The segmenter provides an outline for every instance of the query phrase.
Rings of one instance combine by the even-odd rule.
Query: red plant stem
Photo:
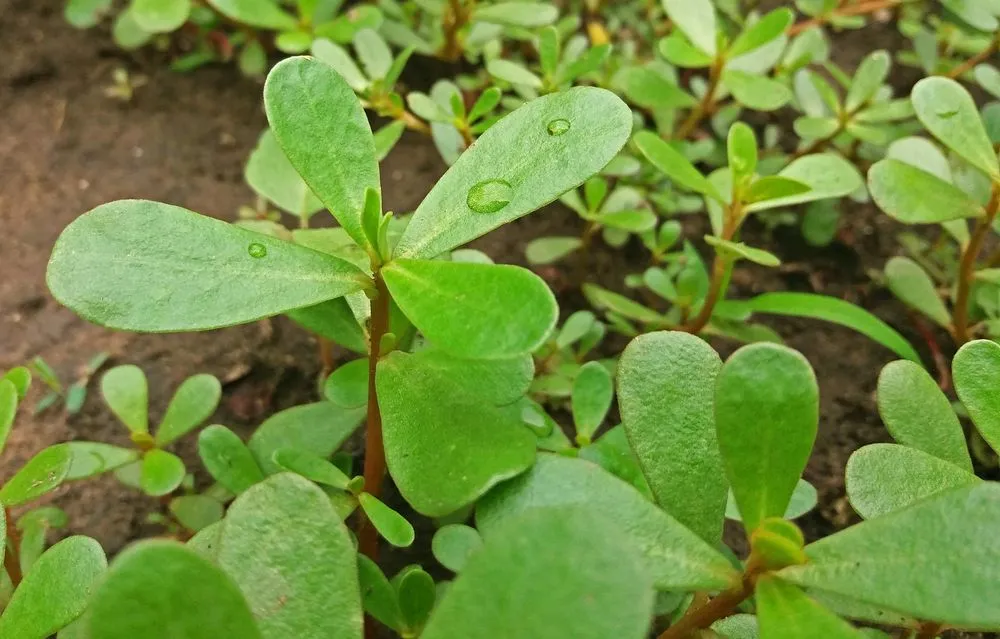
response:
[[[727,272],[732,263],[730,258],[723,255],[721,251],[717,251],[713,263],[713,269],[708,293],[698,313],[694,318],[680,326],[679,330],[694,334],[698,334],[710,321],[715,306],[723,295]],[[726,210],[726,217],[721,234],[721,238],[728,241],[732,239],[739,226],[741,214],[741,204],[737,201]]]
[[[463,50],[459,41],[458,32],[464,26],[468,19],[468,14],[463,7],[461,0],[449,0],[448,7],[445,12],[442,25],[445,37],[445,42],[441,51],[440,57],[447,61],[453,62],[458,60]]]
[[[991,197],[986,209],[986,216],[978,220],[969,243],[961,257],[953,317],[953,331],[955,340],[960,347],[970,339],[968,309],[969,296],[977,260],[982,248],[983,244],[991,229],[993,221],[1000,207],[1000,182],[996,182],[993,186]]]
[[[954,79],[958,78],[974,68],[974,67],[988,59],[1000,49],[1000,34],[991,41],[991,42],[984,50],[951,69],[945,76]]]
[[[685,639],[698,630],[708,628],[711,624],[732,614],[742,602],[752,595],[761,569],[757,561],[751,556],[747,563],[743,576],[739,585],[720,594],[702,605],[689,608],[682,618],[658,636],[657,639]]]
[[[366,428],[366,443],[364,465],[364,490],[375,497],[380,497],[386,469],[386,463],[382,432],[382,423],[376,387],[376,370],[380,354],[380,344],[388,329],[389,303],[389,294],[380,273],[376,272],[374,276],[376,287],[376,296],[372,303],[368,389],[368,412]],[[378,549],[378,532],[362,511],[358,529],[359,551],[373,561],[377,561]]]
[[[915,639],[935,639],[945,627],[941,624],[936,622],[925,622],[921,624]]]
[[[920,317],[915,314],[911,314],[914,325],[918,332],[927,344],[933,359],[937,373],[938,384],[942,391],[947,392],[951,389],[952,380],[947,358],[944,355],[934,335]]]
[[[23,576],[21,571],[20,562],[20,533],[15,526],[13,517],[9,509],[5,509],[6,529],[7,544],[8,548],[4,555],[4,566],[15,589],[22,580]]]
[[[692,109],[673,136],[677,140],[683,140],[692,134],[701,122],[713,109],[715,96],[719,85],[724,64],[724,60],[720,58],[714,62],[710,71],[709,84],[699,104]]]
[[[880,10],[893,8],[907,0],[868,0],[849,5],[843,5],[826,14],[793,24],[786,32],[789,38],[811,28],[823,25],[833,17],[843,17],[869,14]]]

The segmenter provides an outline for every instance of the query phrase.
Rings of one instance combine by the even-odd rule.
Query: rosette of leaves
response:
[[[429,94],[416,91],[408,93],[406,100],[411,111],[428,122],[434,144],[446,164],[451,165],[457,161],[462,152],[471,146],[477,138],[503,116],[496,112],[502,98],[502,91],[496,87],[488,87],[478,94],[471,107],[467,108],[463,91],[454,83],[448,80],[438,80],[432,87]]]
[[[906,224],[940,224],[948,238],[957,245],[959,260],[937,265],[923,255],[892,258],[885,266],[885,282],[899,299],[950,332],[960,345],[976,334],[994,335],[997,327],[999,289],[992,255],[983,259],[984,245],[1000,209],[1000,165],[991,139],[971,95],[956,81],[944,78],[929,78],[920,81],[913,89],[912,100],[917,117],[931,135],[948,149],[948,156],[927,139],[915,137],[898,140],[889,150],[888,157],[872,166],[868,176],[869,189],[876,204],[890,216]],[[970,231],[969,220],[975,223]]]

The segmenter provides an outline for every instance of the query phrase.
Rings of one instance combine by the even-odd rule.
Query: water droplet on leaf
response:
[[[248,250],[249,255],[254,258],[262,258],[267,255],[267,251],[266,247],[262,243],[254,242],[249,245]]]
[[[548,133],[552,136],[560,136],[567,132],[572,127],[568,120],[560,118],[550,121],[547,126]]]
[[[470,188],[467,198],[467,204],[474,212],[487,214],[498,212],[508,205],[513,195],[513,189],[508,182],[498,179],[482,181]]]

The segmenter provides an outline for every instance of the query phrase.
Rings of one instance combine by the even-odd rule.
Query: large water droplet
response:
[[[481,182],[470,188],[467,197],[467,204],[474,212],[486,214],[498,212],[508,205],[513,195],[513,189],[508,182],[498,179],[494,179]]]
[[[567,132],[572,127],[568,120],[560,118],[561,119],[555,119],[549,122],[547,126],[548,133],[552,136],[560,136]]]
[[[267,249],[262,243],[254,242],[249,245],[248,250],[249,255],[254,258],[264,258],[267,254]]]

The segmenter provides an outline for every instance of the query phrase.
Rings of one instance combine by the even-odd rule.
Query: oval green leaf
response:
[[[577,434],[589,440],[603,422],[612,404],[614,392],[613,383],[610,373],[600,362],[592,361],[581,367],[574,381],[571,399],[571,408]]]
[[[268,475],[281,471],[281,467],[273,461],[274,452],[285,447],[326,458],[330,456],[357,428],[366,413],[364,408],[345,409],[325,401],[297,406],[277,413],[261,424],[251,437],[247,445],[261,469]]]
[[[223,425],[211,425],[200,432],[198,439],[198,453],[207,471],[221,484],[233,493],[239,494],[264,479],[264,475],[251,452],[238,436]]]
[[[868,187],[874,201],[882,210],[895,219],[907,224],[918,224],[941,223],[957,219],[982,217],[986,212],[981,205],[955,186],[932,174],[908,163],[894,159],[884,159],[873,165],[868,174]]]
[[[174,454],[158,449],[152,449],[143,456],[139,484],[143,491],[150,496],[157,497],[171,493],[180,486],[187,471],[182,460]]]
[[[415,539],[415,532],[412,525],[401,515],[369,493],[362,493],[359,497],[359,502],[369,520],[383,538],[395,547],[409,547]]]
[[[809,597],[798,587],[773,576],[767,575],[757,581],[756,590],[757,615],[761,636],[771,639],[795,639],[812,636],[828,639],[862,639],[863,635],[847,622]]]
[[[113,368],[106,372],[101,380],[101,389],[105,402],[119,420],[133,433],[148,433],[148,393],[147,380],[142,370],[135,365],[121,365]]]
[[[892,258],[887,262],[884,270],[886,279],[886,284],[893,294],[905,304],[925,315],[941,326],[947,328],[951,326],[951,316],[941,297],[937,292],[934,282],[924,269],[917,262],[907,257],[897,256]]]
[[[37,498],[53,490],[63,482],[71,467],[73,457],[72,450],[64,444],[57,444],[40,451],[19,469],[0,489],[0,503],[9,509]]]
[[[469,558],[483,546],[481,535],[474,528],[461,524],[448,524],[436,531],[432,540],[432,551],[434,556],[441,565],[455,573],[460,572],[466,564]]]
[[[963,86],[956,81],[945,77],[932,77],[923,79],[914,86],[911,97],[916,115],[927,129],[940,141],[975,167],[996,179],[1000,179],[1000,165],[973,98]]]
[[[215,410],[221,397],[221,384],[218,379],[209,374],[199,374],[186,379],[177,390],[170,402],[156,433],[156,444],[162,447],[168,445],[190,431],[209,418]]]
[[[997,390],[1000,386],[1000,345],[990,340],[975,340],[960,348],[953,361],[953,373],[955,388],[959,398],[968,411],[977,429],[989,445],[996,451],[1000,451],[1000,395]],[[1,495],[0,501],[4,501]]]

